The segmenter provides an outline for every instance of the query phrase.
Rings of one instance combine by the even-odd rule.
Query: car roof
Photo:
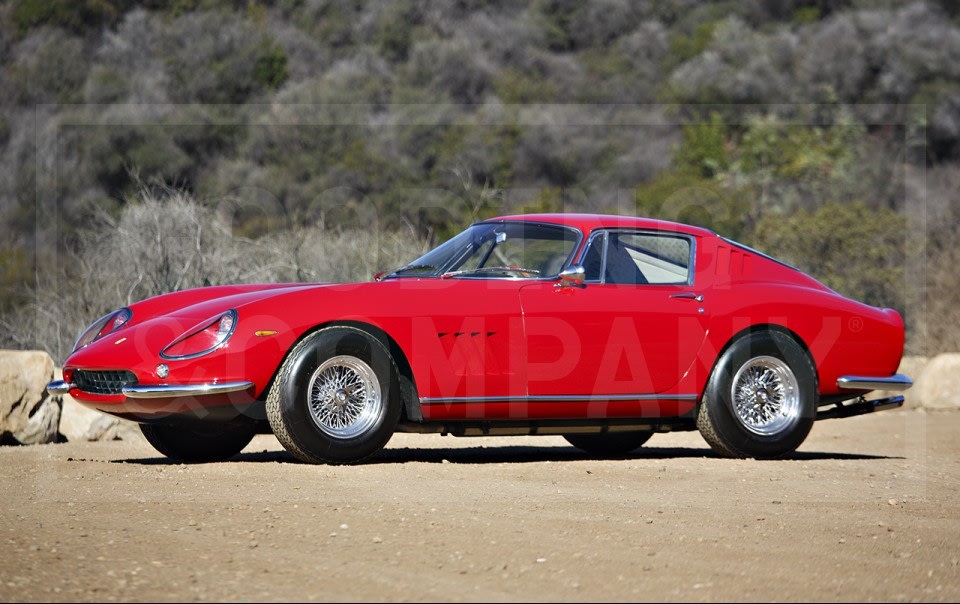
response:
[[[619,228],[666,231],[703,237],[716,236],[715,232],[702,228],[673,222],[640,217],[635,217],[607,214],[563,213],[543,213],[539,214],[529,214],[513,215],[497,217],[482,221],[487,223],[492,222],[524,221],[537,222],[572,227],[579,229],[585,234],[589,234],[592,230],[600,228]]]

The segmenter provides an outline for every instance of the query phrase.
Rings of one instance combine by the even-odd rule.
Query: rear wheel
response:
[[[572,445],[590,454],[603,456],[612,455],[626,455],[639,448],[649,440],[653,433],[649,431],[638,431],[636,432],[619,432],[596,434],[574,434],[564,435],[565,439]]]
[[[388,350],[378,339],[363,331],[350,327],[332,327],[319,330],[303,340],[291,351],[268,395],[266,407],[270,425],[281,444],[294,456],[305,462],[343,464],[360,462],[374,455],[383,448],[393,433],[401,413],[401,401],[397,369]]]
[[[239,418],[230,422],[223,423],[163,424],[141,424],[140,429],[147,441],[158,451],[172,460],[187,462],[209,462],[226,460],[238,454],[250,442],[257,431],[256,423],[246,418]]]
[[[780,332],[769,331],[752,333],[739,339],[725,351],[718,362],[699,407],[697,425],[705,440],[718,452],[725,456],[766,458],[782,456],[795,451],[808,435],[815,418],[818,390],[816,369],[806,351],[792,338]]]

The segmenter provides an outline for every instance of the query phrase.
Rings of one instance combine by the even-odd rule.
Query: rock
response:
[[[115,418],[111,418],[117,420],[115,435],[112,437],[116,440],[132,441],[133,440],[141,440],[144,438],[140,429],[139,425],[135,422],[127,420]]]
[[[916,395],[923,406],[930,409],[960,409],[960,353],[947,353],[938,355],[928,362],[920,376],[918,384],[913,388],[917,390]]]
[[[141,439],[142,435],[136,423],[110,416],[88,408],[84,406],[67,394],[63,398],[59,432],[70,442],[85,441],[132,440]]]
[[[45,390],[46,384],[54,378],[54,362],[48,353],[40,351],[26,351],[0,350],[0,444],[35,444],[56,442],[61,408],[60,397],[51,397]]]
[[[24,445],[34,444],[53,443],[59,441],[58,428],[61,412],[61,403],[58,397],[51,397],[47,394],[45,400],[41,403],[34,414],[29,418],[25,427],[13,435],[17,442]]]
[[[876,391],[867,396],[868,399],[875,399],[901,395],[905,397],[904,408],[914,408],[922,406],[922,402],[919,395],[920,386],[919,380],[922,373],[929,361],[928,357],[922,356],[904,356],[896,373],[905,375],[914,381],[914,386],[905,392],[881,391]]]
[[[60,426],[60,432],[69,442],[84,441],[115,440],[119,420],[85,407],[68,395],[64,395]]]

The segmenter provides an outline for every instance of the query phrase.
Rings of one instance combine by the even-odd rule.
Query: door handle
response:
[[[692,300],[702,304],[704,299],[702,295],[691,292],[683,292],[681,293],[671,294],[669,298],[676,299]]]

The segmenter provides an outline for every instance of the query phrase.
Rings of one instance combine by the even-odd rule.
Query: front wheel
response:
[[[222,423],[172,424],[141,424],[140,429],[147,441],[159,452],[172,460],[186,462],[208,462],[221,461],[231,458],[243,450],[257,432],[256,423],[245,418],[239,418],[230,422]]]
[[[698,411],[697,425],[702,435],[712,448],[724,456],[766,458],[783,456],[796,450],[808,435],[815,418],[818,390],[816,369],[806,351],[792,338],[782,332],[766,331],[748,334],[735,342],[723,353],[709,382]]]
[[[283,447],[298,459],[310,463],[344,464],[361,462],[379,452],[393,434],[401,413],[401,401],[397,369],[387,348],[372,335],[353,327],[333,327],[320,330],[308,336],[293,349],[282,367],[268,395],[266,409],[271,428]]]
[[[619,456],[628,454],[644,445],[651,437],[653,433],[649,431],[637,431],[635,432],[618,432],[599,434],[572,434],[564,435],[565,440],[575,447],[593,455],[608,456]]]

